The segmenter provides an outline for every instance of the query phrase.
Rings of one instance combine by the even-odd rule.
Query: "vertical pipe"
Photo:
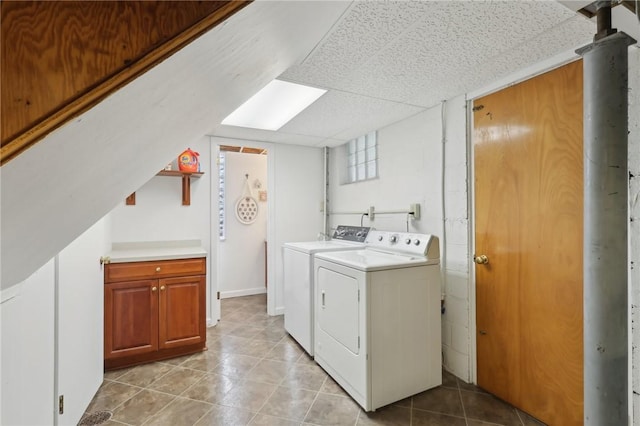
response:
[[[597,32],[594,37],[594,41],[595,41],[613,34],[617,31],[612,27],[611,0],[605,0],[597,2],[596,18],[597,26]]]
[[[622,32],[598,39],[577,52],[583,57],[584,77],[584,308],[584,419],[586,425],[620,425],[628,423],[628,268],[627,234],[628,206],[627,130],[628,126],[628,47],[634,40]]]
[[[447,101],[443,100],[441,103],[441,146],[442,153],[441,158],[441,203],[442,225],[442,234],[440,240],[440,248],[441,282],[441,303],[443,305],[446,291],[446,264],[446,251],[447,235],[446,230],[447,222],[445,181],[446,179],[446,174],[445,170],[446,162],[447,127]]]
[[[324,168],[323,173],[324,173],[323,184],[323,239],[329,239],[328,218],[328,207],[329,200],[328,189],[329,181],[328,177],[329,173],[329,148],[324,146],[323,153]]]

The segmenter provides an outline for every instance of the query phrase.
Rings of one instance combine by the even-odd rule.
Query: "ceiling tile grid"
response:
[[[550,0],[528,0],[370,1],[360,0],[354,2],[308,56],[282,73],[278,78],[330,90],[325,95],[276,132],[246,131],[253,136],[260,136],[262,140],[288,143],[299,139],[301,144],[320,145],[334,144],[386,126],[453,97],[481,88],[497,80],[563,52],[573,49],[590,41],[595,24],[556,1]]]
[[[416,89],[424,86],[442,89],[452,72],[461,69],[471,71],[485,59],[512,48],[527,39],[555,26],[574,14],[557,2],[543,1],[507,1],[491,2],[448,1],[444,2],[396,2],[392,3],[360,2],[305,63],[284,73],[283,77],[314,86],[321,86],[401,102],[415,96]],[[429,106],[441,98],[458,94],[440,90],[441,93],[418,105]],[[404,32],[398,33],[399,23],[409,24]],[[411,21],[408,16],[418,17]]]
[[[466,84],[457,88],[458,93],[464,93],[479,89],[490,83],[501,79],[521,69],[527,68],[558,54],[574,50],[579,46],[591,42],[595,29],[595,24],[582,16],[573,16],[560,26],[556,26],[550,30],[520,44],[517,48],[491,58],[477,67],[473,76],[466,79]],[[420,99],[411,99],[412,102],[419,103]],[[456,81],[454,74],[452,81]],[[461,69],[461,73],[466,72]]]
[[[376,1],[366,2],[354,2],[348,14],[314,52],[300,65],[292,67],[282,75],[282,79],[294,81],[305,81],[320,87],[327,87],[338,88],[337,84],[371,57],[377,54],[380,49],[397,38],[409,27],[415,22],[423,18],[427,12],[424,2],[382,2]]]
[[[369,131],[377,129],[400,119],[420,112],[424,108],[338,91],[330,91],[280,129],[282,132],[309,135],[318,135],[326,137],[347,140],[359,136]]]
[[[221,125],[212,131],[211,136],[220,137],[245,141],[250,140],[277,143],[282,143],[302,145],[315,146],[323,143],[327,139],[321,136],[303,135],[265,130],[247,128]]]

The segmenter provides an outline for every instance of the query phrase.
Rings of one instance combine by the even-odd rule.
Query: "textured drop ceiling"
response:
[[[311,53],[277,78],[329,90],[325,95],[276,132],[217,125],[212,134],[219,136],[273,142],[318,146],[334,146],[372,130],[381,128],[432,107],[442,101],[483,87],[503,77],[560,53],[572,50],[590,42],[595,31],[595,23],[555,1],[546,0],[472,1],[354,1]]]

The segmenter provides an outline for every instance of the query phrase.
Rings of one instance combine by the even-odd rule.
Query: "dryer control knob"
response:
[[[408,237],[405,241],[405,242],[408,246],[411,242],[411,239],[409,238]]]
[[[420,241],[419,239],[415,239],[414,241],[414,245],[418,246],[420,245]]]
[[[383,236],[381,234],[378,238],[378,241],[382,241],[383,240]]]
[[[397,237],[396,235],[392,235],[389,239],[390,242],[392,243],[396,243],[397,241]]]

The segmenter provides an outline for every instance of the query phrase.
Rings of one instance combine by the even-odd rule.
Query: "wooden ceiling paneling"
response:
[[[232,152],[236,152],[252,154],[267,154],[267,150],[262,148],[256,148],[241,146],[235,146],[221,145],[219,149],[220,149],[220,151]]]
[[[231,15],[249,3],[244,1],[1,1],[1,13],[1,112],[0,136],[2,162],[16,153],[6,148],[9,143],[18,142],[20,151],[69,119],[89,108],[112,92],[146,71]]]

